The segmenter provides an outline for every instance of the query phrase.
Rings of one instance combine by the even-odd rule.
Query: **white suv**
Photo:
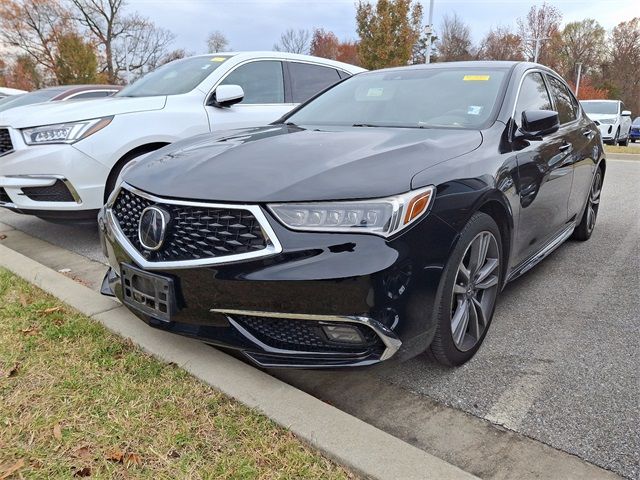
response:
[[[277,52],[246,52],[205,55],[174,61],[145,76],[113,97],[106,99],[45,104],[16,108],[0,114],[0,205],[19,212],[59,221],[93,218],[114,186],[125,165],[129,165],[150,152],[180,139],[212,131],[268,124],[328,86],[363,69],[348,64],[315,57]]]
[[[627,146],[629,141],[631,129],[631,112],[625,109],[624,104],[618,100],[584,100],[580,102],[588,117],[597,122],[604,143],[616,144]]]

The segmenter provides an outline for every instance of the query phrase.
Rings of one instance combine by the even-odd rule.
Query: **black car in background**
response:
[[[594,229],[606,165],[598,128],[588,119],[563,79],[549,69],[534,63],[473,62],[424,65],[363,73],[342,81],[270,126],[191,138],[159,150],[127,172],[98,218],[110,266],[102,293],[115,295],[148,325],[239,350],[261,366],[328,367],[367,365],[391,358],[403,359],[427,351],[445,365],[461,365],[475,354],[488,331],[498,295],[505,284],[529,270],[569,237],[587,241]]]

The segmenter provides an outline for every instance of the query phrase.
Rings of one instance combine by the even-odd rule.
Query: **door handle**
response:
[[[559,148],[560,151],[566,151],[572,148],[572,144],[570,143],[563,143]]]
[[[588,137],[586,138],[590,139],[594,136],[594,132],[592,130],[588,129],[587,129],[583,131],[583,136]]]

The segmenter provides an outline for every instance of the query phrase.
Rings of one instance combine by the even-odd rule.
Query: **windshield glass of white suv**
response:
[[[490,120],[508,70],[503,69],[438,68],[434,69],[415,69],[400,71],[388,71],[359,74],[344,81],[312,101],[285,121],[300,125],[418,128],[440,127],[461,128],[478,128]]]
[[[144,76],[129,86],[120,91],[116,96],[134,97],[174,95],[183,94],[192,90],[231,56],[212,55],[188,58],[175,61],[162,66]]]
[[[584,110],[588,114],[605,114],[614,115],[618,114],[618,102],[590,102],[581,102]]]

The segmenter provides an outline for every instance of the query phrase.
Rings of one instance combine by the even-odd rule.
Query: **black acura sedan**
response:
[[[98,218],[110,267],[103,285],[103,293],[117,296],[128,308],[151,326],[239,350],[262,367],[290,366],[308,368],[367,365],[390,359],[403,359],[426,351],[445,365],[461,365],[475,354],[487,333],[503,285],[526,272],[567,239],[588,240],[594,228],[606,165],[598,127],[586,116],[565,82],[554,72],[536,63],[470,62],[414,66],[363,73],[340,82],[272,125],[186,139],[156,152],[127,171]]]

